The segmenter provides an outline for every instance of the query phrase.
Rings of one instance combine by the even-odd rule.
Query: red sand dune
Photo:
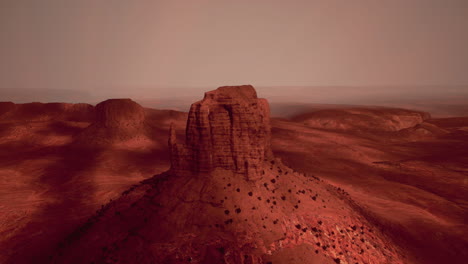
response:
[[[468,117],[433,119],[421,112],[399,109],[364,107],[305,112],[292,119],[272,119],[271,124],[271,147],[273,154],[269,155],[268,136],[257,139],[250,137],[268,129],[255,119],[267,117],[254,109],[257,102],[249,87],[239,87],[248,96],[238,97],[229,92],[214,92],[210,103],[201,103],[193,110],[185,132],[187,114],[168,110],[144,109],[130,100],[105,101],[98,106],[65,104],[24,104],[0,103],[0,263],[71,263],[94,259],[97,263],[121,261],[144,263],[153,261],[209,263],[214,259],[228,263],[463,263],[468,257],[468,181]],[[249,144],[259,153],[268,153],[260,160],[249,158]],[[171,122],[174,128],[170,149],[167,144]],[[213,153],[217,162],[207,162],[206,153]],[[235,144],[221,145],[228,139],[240,138]],[[192,162],[184,163],[182,157],[193,157]],[[217,142],[213,150],[207,142]],[[169,172],[171,154],[174,167]]]

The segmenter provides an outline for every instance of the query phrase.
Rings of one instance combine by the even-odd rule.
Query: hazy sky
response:
[[[0,89],[13,88],[38,88],[107,91],[131,88],[138,89],[155,89],[163,93],[168,91],[158,87],[205,87],[209,89],[222,85],[250,83],[257,86],[354,85],[468,85],[468,0],[462,0],[295,0],[169,0],[165,1],[111,0],[0,0]]]

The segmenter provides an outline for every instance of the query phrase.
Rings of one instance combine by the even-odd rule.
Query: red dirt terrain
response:
[[[351,107],[304,112],[289,119],[270,119],[267,100],[258,98],[252,86],[224,87],[206,93],[204,99],[193,104],[189,114],[166,110],[146,109],[128,99],[106,100],[95,107],[84,104],[26,104],[0,103],[0,263],[435,263],[464,263],[468,256],[468,196],[468,118],[431,119],[427,113],[402,109],[375,107]]]
[[[349,111],[336,110],[342,115],[330,115],[328,110],[301,115],[290,120],[273,120],[273,146],[275,154],[290,166],[304,173],[311,173],[346,191],[359,206],[362,214],[385,233],[391,236],[396,243],[413,255],[412,261],[416,263],[464,263],[468,255],[468,229],[466,224],[468,219],[468,118],[427,119],[427,115],[421,120],[417,111],[409,115],[416,116],[408,125],[408,111],[383,108],[362,114],[362,109],[357,109],[359,115],[355,116],[355,108],[350,120],[346,120]],[[404,118],[394,118],[395,113],[404,113]],[[373,125],[366,128],[364,124],[369,121]],[[383,110],[387,115],[380,114]]]
[[[186,118],[186,114],[170,111],[143,109],[130,100],[107,100],[95,107],[90,105],[50,104],[24,104],[0,103],[3,113],[0,117],[0,263],[47,263],[47,257],[64,237],[82,223],[104,204],[134,184],[154,174],[163,172],[169,168],[169,161],[167,143],[167,133],[170,123],[183,128]],[[133,125],[136,121],[144,123],[138,133],[128,127],[129,123]],[[128,115],[121,115],[124,108]]]

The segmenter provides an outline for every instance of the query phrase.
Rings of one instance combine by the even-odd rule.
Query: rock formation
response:
[[[120,198],[104,206],[84,225],[66,239],[53,257],[50,263],[210,263],[243,264],[294,263],[299,264],[368,263],[407,264],[397,247],[359,213],[346,193],[325,183],[317,178],[296,172],[273,157],[270,147],[270,130],[268,114],[268,105],[264,99],[258,99],[252,86],[222,87],[207,93],[202,101],[193,104],[188,118],[185,143],[176,143],[174,128],[169,136],[172,164],[171,170],[144,181],[124,192]]]
[[[95,108],[95,115],[94,122],[86,129],[80,135],[77,142],[80,144],[102,144],[111,143],[115,141],[119,141],[132,139],[140,137],[146,137],[148,130],[145,124],[145,109],[130,99],[109,99],[98,104]]]
[[[145,117],[145,112],[143,108],[138,104],[130,99],[110,99],[99,103],[96,107],[96,124],[107,128],[116,129],[127,129],[132,130],[140,128],[143,125]]]
[[[172,171],[176,174],[183,174],[190,173],[199,174],[208,173],[217,168],[229,170],[239,174],[243,174],[250,179],[256,179],[259,175],[264,161],[272,158],[270,143],[269,107],[267,100],[258,98],[255,89],[249,85],[244,86],[224,87],[205,93],[204,99],[192,104],[187,123],[185,144],[176,143],[175,134],[172,128],[169,143],[171,151]]]

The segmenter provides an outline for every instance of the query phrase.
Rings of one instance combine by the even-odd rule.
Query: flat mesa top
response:
[[[222,99],[233,99],[241,101],[245,101],[254,100],[258,99],[257,94],[253,86],[249,85],[243,85],[239,86],[226,86],[220,87],[215,90],[211,91],[205,93],[204,99],[215,99],[213,100]]]

